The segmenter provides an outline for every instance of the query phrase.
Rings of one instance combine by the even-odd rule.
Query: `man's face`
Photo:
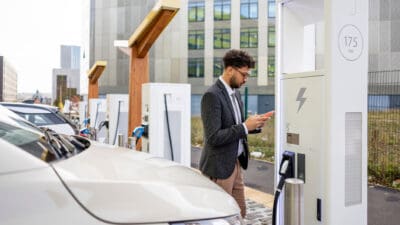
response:
[[[233,88],[239,88],[244,84],[245,84],[250,74],[250,71],[248,67],[246,66],[244,67],[239,68],[235,67],[231,67],[232,76],[231,76],[229,85]]]

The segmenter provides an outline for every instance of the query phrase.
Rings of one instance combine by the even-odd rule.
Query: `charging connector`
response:
[[[280,179],[277,187],[275,193],[273,208],[272,223],[274,225],[276,225],[276,218],[277,206],[280,194],[282,191],[284,185],[287,178],[293,178],[295,174],[294,167],[295,169],[295,152],[285,151],[282,156],[282,159],[280,165],[279,171]]]

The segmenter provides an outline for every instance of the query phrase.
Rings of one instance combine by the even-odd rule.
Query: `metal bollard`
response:
[[[303,180],[294,178],[290,178],[285,180],[285,186],[284,217],[284,225],[304,225],[304,200],[303,198],[304,184]]]
[[[128,148],[135,150],[136,150],[136,137],[128,137]]]
[[[124,138],[123,134],[119,133],[117,134],[118,142],[118,146],[122,147],[126,147],[124,145]]]

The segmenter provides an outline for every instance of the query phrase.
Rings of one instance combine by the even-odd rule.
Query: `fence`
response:
[[[387,186],[400,188],[394,181],[400,179],[400,70],[389,71],[369,72],[368,103],[368,153],[369,157],[368,168],[370,181],[378,183]]]

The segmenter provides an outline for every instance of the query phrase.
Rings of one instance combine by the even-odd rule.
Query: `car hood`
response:
[[[240,213],[233,198],[212,182],[196,171],[192,169],[167,160],[155,157],[149,154],[127,149],[96,143],[92,143],[91,147],[85,151],[69,159],[52,164],[54,169],[79,204],[96,217],[107,222],[116,223],[157,223],[223,217]]]

